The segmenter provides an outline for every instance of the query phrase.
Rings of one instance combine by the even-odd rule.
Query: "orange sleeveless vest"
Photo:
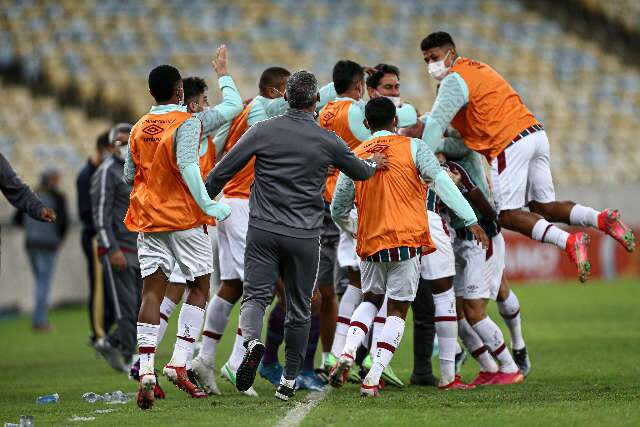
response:
[[[490,161],[501,153],[520,132],[538,122],[534,116],[524,104],[519,95],[502,76],[489,66],[481,62],[462,57],[453,64],[452,70],[460,75],[468,86],[469,94],[468,104],[459,111],[451,122],[452,126],[460,132],[464,139],[464,143],[473,150],[482,154]]]
[[[254,171],[255,157],[253,157],[239,172],[228,181],[223,190],[224,196],[228,198],[249,199],[251,188],[254,178]],[[248,118],[252,103],[249,103],[237,117],[232,122],[224,149],[225,153],[231,150],[245,132],[249,129]]]
[[[319,115],[319,120],[320,126],[334,132],[345,141],[351,150],[353,150],[362,143],[353,134],[350,129],[348,117],[349,109],[353,101],[349,100],[340,100],[330,102],[323,108]],[[330,203],[336,186],[339,170],[333,174],[328,176],[325,187],[324,194],[324,198],[325,202]]]
[[[421,247],[423,255],[436,250],[430,238],[426,207],[426,194],[424,184],[419,175],[411,153],[411,138],[397,135],[387,135],[373,138],[365,142],[353,152],[361,158],[366,158],[376,151],[386,154],[389,169],[378,172],[367,181],[355,181],[355,204],[358,211],[357,254],[363,259],[384,249],[390,249],[403,246],[412,247]]]
[[[177,165],[174,149],[174,135],[179,126],[192,115],[185,112],[173,111],[165,114],[146,114],[132,128],[130,139],[130,150],[136,169],[129,207],[124,222],[130,231],[143,232],[156,232],[185,230],[213,222],[213,218],[208,217],[195,202],[183,180]]]
[[[216,148],[211,135],[207,135],[207,150],[205,155],[199,158],[201,173],[204,182],[208,175],[214,167],[216,163]]]

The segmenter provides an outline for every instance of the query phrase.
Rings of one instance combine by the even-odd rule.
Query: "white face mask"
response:
[[[126,158],[128,151],[128,144],[126,143],[115,148],[114,153],[114,154],[118,159],[123,160]]]
[[[433,78],[437,80],[441,80],[445,77],[448,72],[450,68],[445,66],[446,60],[451,52],[450,50],[442,60],[429,63],[428,66],[428,72]]]
[[[388,99],[392,101],[396,108],[399,108],[401,105],[401,98],[398,96],[384,96]]]

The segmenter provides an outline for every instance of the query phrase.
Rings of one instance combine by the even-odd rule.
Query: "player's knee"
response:
[[[552,219],[553,215],[551,211],[551,206],[547,203],[543,203],[532,201],[528,205],[530,212],[535,213],[542,216],[547,220]]]
[[[473,325],[479,322],[486,317],[484,305],[479,303],[475,301],[465,301],[464,306],[464,314],[468,322]]]
[[[384,300],[384,294],[375,294],[371,292],[366,292],[363,296],[363,302],[369,302],[375,305],[378,309],[381,307]]]
[[[390,298],[387,302],[387,317],[392,316],[401,317],[399,318],[405,319],[409,309],[410,305],[410,301],[402,301],[394,300]]]

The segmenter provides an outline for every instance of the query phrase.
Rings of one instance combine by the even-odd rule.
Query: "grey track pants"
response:
[[[272,299],[277,278],[282,277],[284,283],[286,307],[285,328],[285,360],[284,377],[290,380],[297,376],[305,355],[310,326],[311,310],[311,298],[317,275],[320,249],[319,238],[296,238],[273,233],[249,226],[246,240],[244,293],[240,317],[240,325],[245,341],[260,339],[265,311]]]
[[[107,284],[109,293],[115,293],[112,297],[114,300],[114,308],[117,308],[116,322],[117,328],[109,334],[108,339],[111,344],[119,348],[127,359],[131,357],[136,351],[137,338],[137,318],[141,303],[142,285],[142,281],[140,268],[136,265],[134,265],[134,261],[127,258],[128,266],[123,270],[113,269],[106,259],[104,265],[111,269],[114,282],[112,287]],[[108,276],[107,281],[112,280]]]

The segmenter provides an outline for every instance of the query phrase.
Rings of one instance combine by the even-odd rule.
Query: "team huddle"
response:
[[[573,202],[556,202],[550,166],[550,149],[545,130],[507,81],[488,65],[459,55],[449,34],[438,31],[427,36],[419,46],[429,73],[439,84],[431,112],[422,116],[400,98],[400,70],[389,63],[367,68],[347,59],[335,63],[332,82],[320,88],[314,75],[306,71],[291,73],[283,67],[268,67],[259,78],[259,94],[244,103],[227,69],[227,49],[222,45],[212,63],[222,95],[222,103],[209,108],[205,81],[197,76],[183,79],[177,69],[167,64],[154,68],[149,75],[149,89],[157,104],[132,127],[124,160],[124,180],[132,187],[124,223],[129,231],[138,232],[137,251],[143,286],[137,329],[138,359],[131,372],[139,382],[138,406],[149,410],[157,398],[164,398],[155,369],[155,352],[165,333],[169,317],[182,300],[174,351],[161,373],[179,388],[197,399],[220,394],[214,362],[234,304],[241,300],[240,318],[232,353],[219,374],[247,396],[258,395],[252,385],[258,373],[276,386],[275,397],[288,401],[298,389],[322,390],[326,386],[339,387],[348,381],[361,383],[361,396],[377,396],[381,387],[404,386],[389,364],[401,343],[408,311],[412,307],[414,323],[414,364],[411,385],[431,385],[446,390],[524,382],[531,367],[521,328],[519,301],[504,277],[506,247],[501,229],[509,229],[564,250],[584,283],[589,277],[588,234],[567,232],[553,223],[596,228],[612,236],[630,252],[635,248],[635,236],[616,210],[599,211]],[[208,295],[215,257],[208,232],[217,228],[220,284],[215,295]],[[512,339],[510,352],[499,327],[487,314],[488,301],[495,300]],[[479,374],[467,384],[458,374],[468,352],[480,364]],[[430,366],[435,337],[438,348],[440,380],[435,379]],[[265,343],[261,340],[266,308],[277,299],[268,317]],[[322,348],[322,364],[316,369],[313,360],[319,343]],[[278,348],[285,341],[285,366],[278,361]],[[194,349],[201,336],[203,341],[195,358]]]

